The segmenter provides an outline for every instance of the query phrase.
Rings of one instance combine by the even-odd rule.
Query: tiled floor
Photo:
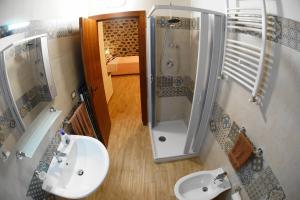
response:
[[[121,76],[113,77],[113,83],[114,93],[112,98],[109,103],[109,107],[112,124],[111,133],[108,148],[110,159],[110,168],[109,173],[106,179],[96,192],[89,196],[86,200],[159,200],[175,200],[173,189],[174,185],[179,178],[190,173],[201,170],[201,166],[197,161],[192,159],[188,160],[159,164],[155,164],[153,160],[149,132],[148,127],[143,126],[141,122],[140,109],[139,82],[139,75],[129,75],[127,76]]]

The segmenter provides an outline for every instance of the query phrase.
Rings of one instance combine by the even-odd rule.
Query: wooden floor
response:
[[[113,83],[114,93],[109,103],[109,110],[112,123],[111,133],[109,141],[108,150],[110,158],[110,168],[109,173],[102,185],[90,196],[85,200],[176,200],[174,195],[173,188],[176,182],[179,178],[192,172],[201,170],[201,165],[195,160],[188,160],[159,164],[154,163],[152,155],[151,144],[148,127],[142,126],[140,105],[139,86],[139,75],[129,75],[127,76],[117,76],[113,77]]]

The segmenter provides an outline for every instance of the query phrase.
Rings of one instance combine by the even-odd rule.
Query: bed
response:
[[[107,63],[108,73],[111,73],[111,75],[120,75],[135,74],[139,74],[139,56],[128,56],[124,57],[117,57]]]

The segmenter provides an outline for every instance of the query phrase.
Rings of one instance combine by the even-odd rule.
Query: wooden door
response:
[[[144,11],[129,11],[127,12],[111,13],[92,16],[89,17],[89,19],[93,19],[99,22],[102,21],[115,19],[133,17],[138,19],[138,26],[139,32],[138,30],[139,38],[139,60],[140,82],[141,105],[142,119],[143,125],[148,125],[148,120],[147,99],[147,80],[146,59],[146,12]]]
[[[97,21],[93,19],[80,18],[80,23],[81,47],[84,69],[85,80],[88,88],[95,117],[96,117],[96,121],[105,145],[109,144],[108,143],[109,136],[111,125],[107,102],[106,100],[105,91],[102,74],[100,58],[99,51],[98,31]]]

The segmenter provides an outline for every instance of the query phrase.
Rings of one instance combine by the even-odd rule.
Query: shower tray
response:
[[[152,138],[152,144],[153,148],[154,160],[157,162],[162,162],[166,161],[177,160],[181,157],[186,159],[188,155],[190,157],[194,156],[190,154],[186,155],[183,155],[187,137],[187,127],[184,122],[183,120],[175,120],[171,121],[164,121],[156,124],[158,125],[152,129],[152,134],[150,134]],[[182,155],[180,156],[177,155]]]

